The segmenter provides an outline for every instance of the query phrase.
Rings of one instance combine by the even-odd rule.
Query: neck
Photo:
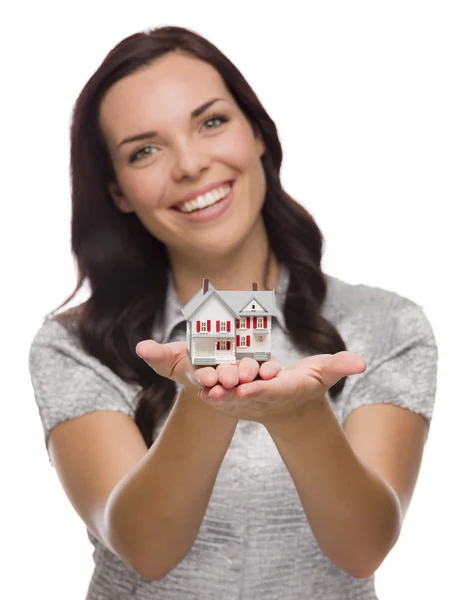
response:
[[[252,290],[252,282],[256,282],[258,290],[276,289],[279,279],[281,267],[269,246],[267,235],[248,241],[244,244],[240,244],[236,251],[229,254],[204,258],[193,255],[183,255],[169,249],[169,255],[175,288],[180,301],[185,305],[203,285],[203,279],[207,278],[212,285],[218,290]]]

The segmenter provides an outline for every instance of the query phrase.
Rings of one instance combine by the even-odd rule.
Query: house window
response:
[[[255,305],[256,304],[252,304],[251,308],[254,310],[256,308]]]
[[[226,332],[226,321],[220,321],[220,331],[222,332]]]
[[[200,332],[207,332],[207,325],[206,321],[202,320],[201,323],[200,327]]]
[[[263,340],[263,336],[262,335],[258,335],[260,336],[257,336],[257,340],[260,342],[264,341]]]
[[[241,336],[240,339],[240,347],[246,347],[246,336]]]
[[[262,328],[263,326],[263,317],[258,317],[257,320],[257,328]]]

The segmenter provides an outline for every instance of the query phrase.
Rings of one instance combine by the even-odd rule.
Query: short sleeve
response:
[[[51,319],[43,324],[33,339],[29,352],[29,370],[36,403],[43,429],[46,450],[50,431],[55,425],[93,411],[121,411],[134,419],[134,411],[132,397],[126,390],[125,382],[97,359],[85,352],[75,338],[60,324]]]
[[[375,355],[365,372],[352,377],[356,379],[348,394],[343,410],[343,423],[354,409],[364,405],[379,403],[390,403],[409,410],[422,416],[429,424],[432,418],[436,394],[438,353],[435,337],[430,323],[420,305],[409,301],[407,305],[399,309],[393,319],[390,334],[378,342],[383,351]]]

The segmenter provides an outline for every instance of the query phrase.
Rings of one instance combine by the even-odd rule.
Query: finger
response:
[[[276,359],[271,359],[271,360],[264,362],[259,369],[259,373],[262,379],[270,379],[276,376],[279,372],[283,370],[283,365]]]
[[[215,385],[218,381],[218,376],[217,372],[215,368],[210,366],[203,366],[195,369],[192,374],[197,383],[203,386],[207,387],[211,387]]]
[[[275,377],[265,380],[261,379],[242,384],[235,390],[236,396],[242,398],[253,398],[257,397],[258,401],[265,402],[286,393],[285,386],[281,390],[281,382]]]
[[[239,374],[238,378],[240,383],[253,381],[259,373],[259,363],[255,360],[249,357],[245,357],[239,362],[238,367]]]
[[[218,380],[226,389],[230,389],[238,385],[239,381],[239,375],[237,365],[225,364],[219,364],[216,369]]]
[[[215,401],[222,400],[226,395],[232,393],[223,386],[218,384],[211,388],[207,388],[204,390],[205,396],[208,400],[212,401],[213,400],[217,400]]]

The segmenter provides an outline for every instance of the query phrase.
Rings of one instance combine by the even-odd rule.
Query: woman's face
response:
[[[235,102],[218,72],[207,63],[183,54],[171,53],[114,84],[105,95],[100,106],[99,123],[107,144],[117,180],[109,185],[109,191],[118,209],[124,212],[134,212],[145,227],[168,247],[184,253],[223,254],[235,248],[254,226],[260,215],[266,192],[266,182],[261,159],[265,149],[262,139],[255,136],[250,124]],[[224,214],[206,222],[190,222],[172,207],[189,193],[203,186],[227,180],[235,180],[232,203]],[[198,116],[191,119],[191,112],[215,98],[219,99]],[[147,132],[154,132],[149,138],[128,142],[122,140]]]

